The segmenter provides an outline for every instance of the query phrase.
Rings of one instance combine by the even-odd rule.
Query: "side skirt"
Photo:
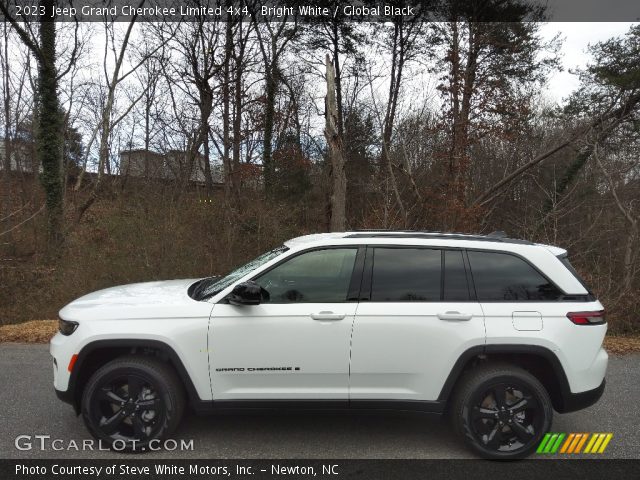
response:
[[[234,413],[245,413],[249,411],[306,412],[320,411],[337,412],[374,412],[379,411],[412,412],[439,414],[445,413],[445,402],[437,401],[399,400],[313,400],[295,399],[297,400],[221,400],[192,402],[192,406],[197,414]]]

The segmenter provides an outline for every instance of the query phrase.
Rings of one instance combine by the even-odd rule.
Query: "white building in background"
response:
[[[205,157],[198,153],[192,160],[188,157],[187,152],[179,150],[171,150],[163,154],[143,149],[120,151],[120,175],[141,178],[173,180],[187,178],[192,182],[202,185],[206,183]],[[216,166],[210,166],[214,184],[223,184],[222,170]]]
[[[10,171],[20,173],[38,173],[42,172],[42,167],[38,161],[35,146],[32,142],[25,142],[24,140],[14,139],[12,143],[9,161],[10,161]],[[4,139],[0,137],[0,170],[6,170],[6,148]]]

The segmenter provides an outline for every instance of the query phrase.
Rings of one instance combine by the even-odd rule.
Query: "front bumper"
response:
[[[75,414],[78,415],[80,414],[80,408],[79,403],[76,399],[72,391],[66,390],[68,391],[62,391],[54,389],[58,399],[73,406]]]

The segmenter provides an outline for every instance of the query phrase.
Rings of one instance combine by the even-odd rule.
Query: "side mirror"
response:
[[[263,297],[263,288],[254,281],[246,281],[235,286],[232,291],[227,297],[229,303],[236,306],[251,305],[259,305]]]

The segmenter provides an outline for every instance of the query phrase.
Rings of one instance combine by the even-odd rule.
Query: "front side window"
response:
[[[492,301],[555,300],[561,297],[562,293],[542,275],[526,262],[514,255],[492,252],[469,251],[468,255],[479,301]]]
[[[277,266],[254,280],[269,293],[267,302],[274,303],[337,303],[346,301],[356,258],[357,248],[333,248],[335,249],[316,250],[303,253],[292,258]]]
[[[418,248],[374,248],[371,300],[381,302],[440,301],[441,279],[441,250]]]

